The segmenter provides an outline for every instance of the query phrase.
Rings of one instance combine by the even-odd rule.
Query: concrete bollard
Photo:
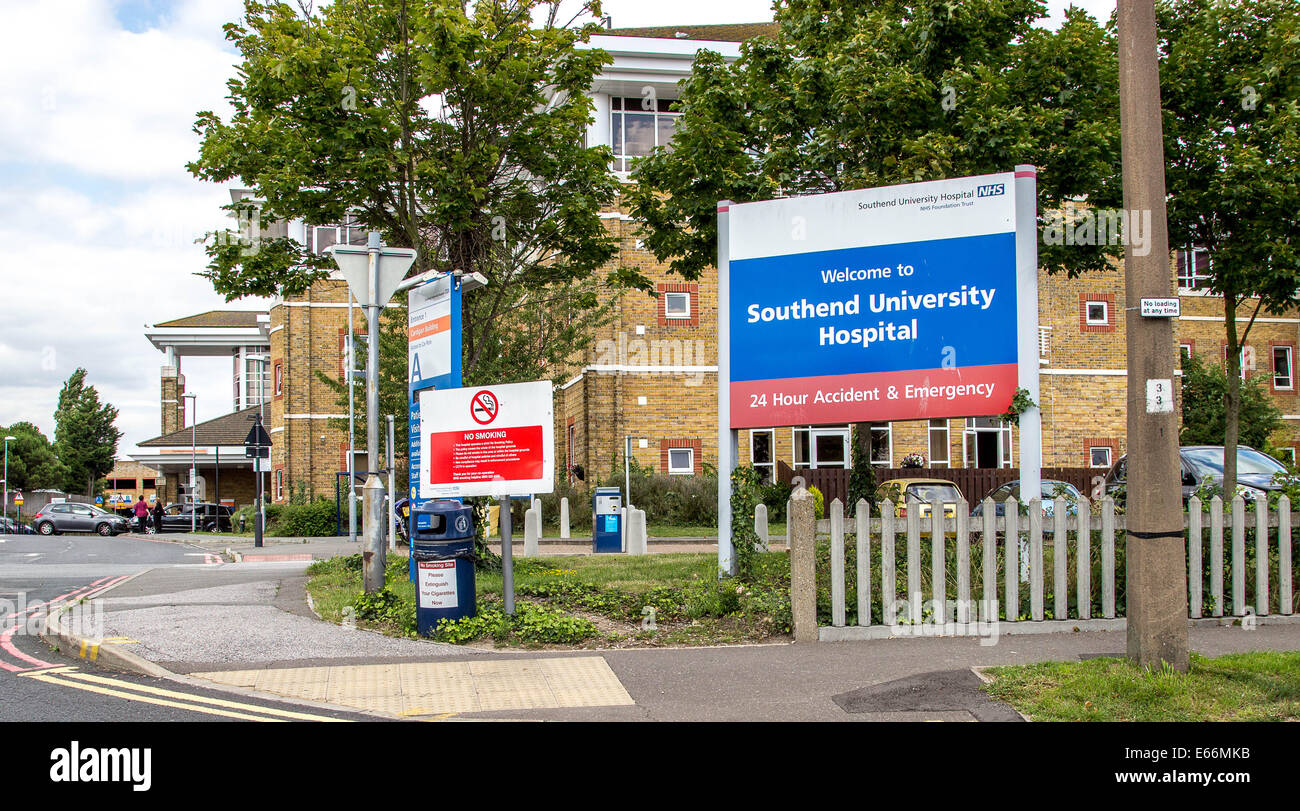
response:
[[[626,547],[628,555],[643,555],[647,553],[647,541],[646,536],[645,511],[634,508],[627,510]]]
[[[758,537],[758,545],[759,551],[765,552],[769,551],[769,533],[767,509],[766,505],[762,503],[758,503],[755,508],[755,531]]]
[[[541,535],[541,527],[543,526],[542,513],[543,513],[541,499],[534,496],[531,506],[537,515],[538,530],[539,538]]]
[[[538,545],[540,534],[540,514],[537,508],[531,508],[525,512],[524,521],[525,536],[524,543],[524,557],[538,557]]]
[[[791,581],[791,599],[795,642],[816,642],[818,638],[816,607],[817,596],[815,578],[815,501],[813,495],[800,482],[791,496],[787,518],[788,541],[790,549]]]
[[[567,497],[563,497],[560,502],[560,538],[567,539],[571,538],[570,529],[569,501]]]

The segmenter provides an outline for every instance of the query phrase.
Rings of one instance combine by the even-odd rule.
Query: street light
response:
[[[4,442],[4,492],[3,511],[1,514],[6,517],[9,503],[7,470],[8,464],[8,443],[17,439],[15,436],[5,436],[3,440]]]
[[[255,521],[255,547],[261,547],[263,543],[263,534],[265,522],[264,492],[261,465],[260,446],[255,449],[258,454],[254,460],[254,471],[256,479],[256,502],[257,517]],[[266,370],[263,365],[259,370],[259,425],[264,424],[264,411]],[[269,362],[269,355],[262,353],[245,354],[245,359],[265,364]]]
[[[196,436],[197,414],[196,393],[185,393],[182,398],[191,400],[192,444],[192,455],[189,486],[189,498],[191,509],[191,532],[196,533],[197,506],[195,500],[195,494],[197,487],[196,462]]]

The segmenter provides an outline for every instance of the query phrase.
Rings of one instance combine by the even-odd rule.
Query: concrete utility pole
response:
[[[1186,547],[1183,527],[1177,417],[1172,398],[1174,347],[1172,318],[1146,318],[1139,315],[1141,298],[1169,298],[1171,288],[1165,196],[1166,192],[1154,0],[1119,0],[1118,33],[1124,204],[1131,217],[1151,211],[1150,249],[1145,256],[1136,256],[1130,240],[1125,240],[1127,363],[1127,451],[1128,465],[1126,579],[1128,657],[1142,668],[1158,668],[1165,662],[1182,673],[1189,669]]]

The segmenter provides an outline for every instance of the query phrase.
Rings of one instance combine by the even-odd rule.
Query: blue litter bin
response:
[[[449,500],[433,500],[410,508],[410,553],[417,598],[417,625],[420,636],[431,634],[441,619],[457,620],[476,615],[476,594],[474,564],[476,559],[473,509],[457,501]]]

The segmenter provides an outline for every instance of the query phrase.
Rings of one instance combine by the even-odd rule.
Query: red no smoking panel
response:
[[[542,478],[545,471],[543,452],[544,435],[541,425],[430,433],[428,438],[430,483],[452,483],[503,480],[525,480]]]

